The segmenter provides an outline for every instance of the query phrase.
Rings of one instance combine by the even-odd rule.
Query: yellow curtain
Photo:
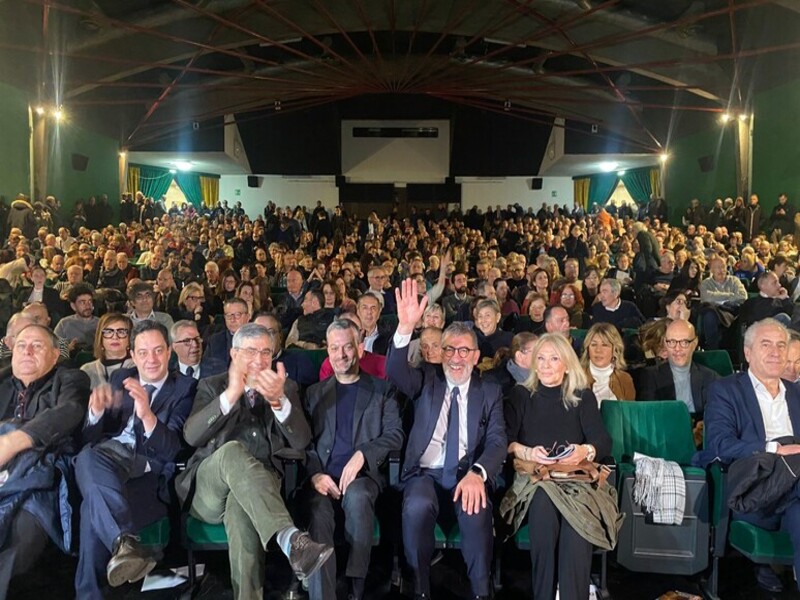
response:
[[[127,175],[127,190],[131,195],[135,196],[136,192],[139,191],[140,173],[140,167],[130,166],[129,165]]]
[[[217,205],[219,200],[219,178],[200,176],[199,178],[203,201],[204,206],[211,208]]]
[[[586,211],[588,207],[589,191],[590,178],[588,178],[574,179],[574,200]]]
[[[650,170],[650,179],[652,194],[656,197],[661,197],[661,173],[659,168],[654,168]]]

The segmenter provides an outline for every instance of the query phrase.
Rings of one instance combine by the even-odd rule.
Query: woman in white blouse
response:
[[[599,405],[605,400],[635,400],[636,396],[635,388],[631,377],[625,370],[624,350],[623,341],[616,327],[608,323],[597,323],[590,328],[585,337],[581,363],[587,375],[588,383],[595,395]]]

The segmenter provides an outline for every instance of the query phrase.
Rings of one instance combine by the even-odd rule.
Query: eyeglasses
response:
[[[477,349],[473,349],[475,348],[461,347],[446,346],[442,348],[443,352],[446,357],[452,357],[456,352],[460,358],[464,358],[468,357],[468,356]]]
[[[226,313],[223,317],[227,320],[238,320],[242,318],[246,315],[247,315],[247,312],[241,311],[243,312],[236,312]]]
[[[683,349],[685,349],[697,339],[693,338],[691,339],[683,339],[679,340],[673,339],[665,339],[664,341],[665,345],[669,348],[675,348],[678,346]]]
[[[272,349],[266,349],[260,350],[253,348],[236,348],[236,350],[244,354],[247,359],[251,360],[259,356],[262,358],[268,358],[272,357],[274,353]]]
[[[204,296],[200,295],[191,295],[187,296],[187,299],[195,301],[199,301],[204,300]]]
[[[202,339],[199,335],[194,337],[181,339],[182,340],[176,340],[172,343],[176,344],[197,345],[202,345]]]
[[[127,328],[105,328],[101,330],[102,332],[102,337],[106,339],[110,339],[114,337],[121,338],[128,338],[130,330]]]

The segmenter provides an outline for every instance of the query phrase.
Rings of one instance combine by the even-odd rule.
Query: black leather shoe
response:
[[[113,587],[118,587],[128,582],[135,582],[144,578],[156,565],[156,561],[139,543],[139,538],[130,534],[122,533],[113,543],[112,556],[107,565],[107,577],[109,585]]]
[[[333,552],[333,547],[313,541],[307,532],[298,532],[293,535],[291,540],[289,560],[291,566],[296,576],[302,581],[308,578],[314,573],[329,559]]]
[[[783,591],[783,584],[778,576],[769,565],[760,565],[756,567],[756,577],[758,586],[766,591],[773,593],[779,593]]]

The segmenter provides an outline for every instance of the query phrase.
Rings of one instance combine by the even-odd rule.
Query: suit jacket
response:
[[[25,411],[26,422],[19,428],[32,438],[36,448],[52,446],[79,431],[85,419],[90,388],[89,377],[81,370],[58,367],[50,374],[31,384]],[[12,368],[8,366],[0,371],[0,420],[4,415],[13,414],[17,401],[17,392],[12,382]]]
[[[668,362],[664,362],[658,365],[645,368],[640,378],[640,390],[637,397],[642,400],[677,400],[672,371]],[[704,412],[708,397],[708,388],[710,384],[719,379],[719,375],[714,371],[702,365],[692,362],[690,369],[690,379],[692,391],[692,395],[696,413],[700,414]]]
[[[136,452],[146,458],[153,473],[171,476],[174,469],[173,463],[182,446],[181,430],[191,410],[197,384],[195,380],[174,371],[170,371],[164,384],[151,402],[151,408],[157,419],[156,425],[149,437],[145,437],[143,424],[138,418],[134,418],[134,433],[136,437]],[[85,443],[93,444],[121,435],[134,411],[134,401],[123,385],[124,380],[130,377],[139,379],[137,367],[119,369],[110,376],[111,389],[122,392],[122,401],[118,407],[107,409],[96,424],[92,425],[87,424],[83,430],[83,439]]]
[[[694,464],[705,467],[718,458],[726,465],[737,459],[764,452],[767,440],[763,418],[748,372],[746,371],[720,379],[709,386],[708,399],[704,420],[705,436],[705,449],[697,453],[693,460]],[[789,415],[795,436],[800,438],[800,387],[784,380]]]
[[[386,362],[387,378],[403,393],[414,402],[414,421],[408,439],[401,475],[401,482],[409,479],[420,471],[420,458],[430,444],[447,389],[447,383],[441,365],[424,364],[417,368],[412,368],[408,362],[406,347],[397,349],[392,340]],[[478,372],[473,372],[470,382],[468,397],[468,443],[467,452],[460,463],[468,467],[478,463],[486,470],[488,483],[492,485],[507,455],[507,441],[503,408],[502,390],[498,384],[481,380]]]
[[[202,379],[199,383],[193,409],[184,426],[184,437],[189,444],[197,449],[187,463],[187,467],[176,479],[176,491],[182,504],[191,500],[197,470],[201,463],[227,441],[240,424],[249,418],[248,411],[242,410],[241,406],[246,400],[240,398],[226,415],[222,413],[218,397],[227,389],[228,379],[227,373],[217,375]],[[283,473],[283,466],[276,453],[284,448],[289,447],[299,451],[304,451],[311,440],[311,431],[305,417],[299,399],[297,385],[287,378],[284,391],[292,406],[290,414],[282,424],[274,416],[273,411],[267,408],[264,415],[264,429],[269,434],[260,441],[270,445],[272,460],[272,465],[278,473]],[[260,435],[259,430],[253,429],[255,435]]]
[[[784,313],[792,317],[794,310],[794,304],[790,297],[785,299],[775,298],[766,298],[759,295],[748,299],[743,303],[739,315],[740,320],[746,327],[765,318],[773,317],[780,313]]]
[[[382,488],[383,481],[379,469],[386,460],[389,452],[401,450],[404,436],[396,398],[396,388],[387,381],[375,378],[362,372],[359,379],[353,418],[353,450],[362,452],[365,458],[363,474],[373,480]],[[336,395],[336,377],[331,377],[308,388],[306,399],[307,411],[310,417],[313,440],[307,450],[307,469],[309,476],[324,472],[334,444],[336,429],[337,400]]]
[[[69,313],[66,303],[62,301],[57,291],[53,288],[45,286],[43,289],[42,302],[48,311],[52,325],[57,323],[62,317]],[[18,311],[22,310],[27,302],[33,289],[34,288],[26,286],[20,288],[16,291],[15,304],[15,310]]]
[[[210,360],[224,364],[226,371],[231,359],[230,352],[233,337],[227,328],[217,332],[209,336],[204,355]]]

